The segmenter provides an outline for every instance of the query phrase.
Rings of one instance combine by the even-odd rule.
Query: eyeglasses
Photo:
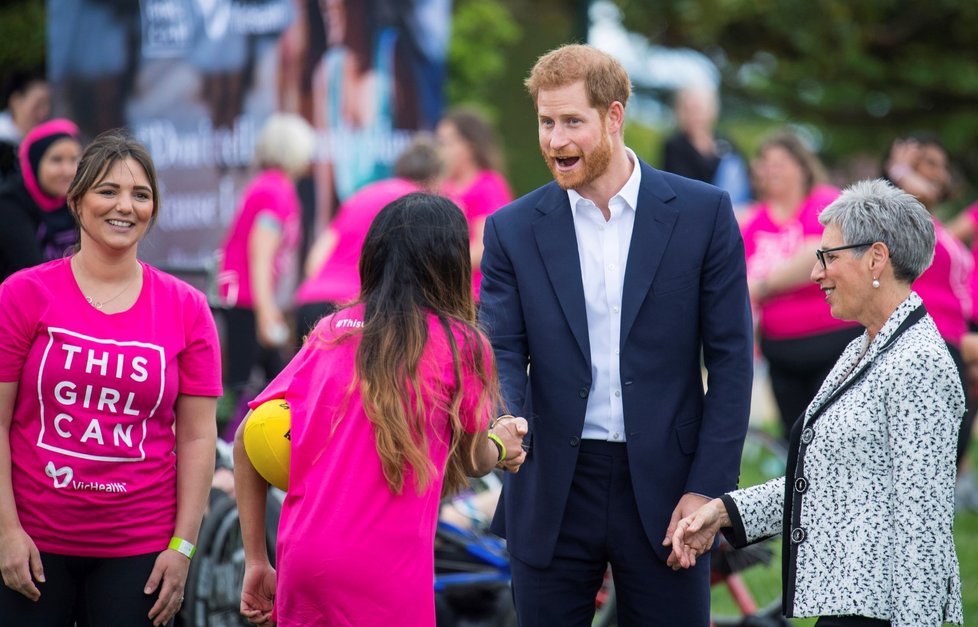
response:
[[[876,242],[864,242],[866,243],[855,244],[836,247],[825,249],[817,249],[815,252],[817,259],[823,270],[827,270],[827,264],[825,256],[826,254],[850,249],[861,248],[867,247],[872,245]]]

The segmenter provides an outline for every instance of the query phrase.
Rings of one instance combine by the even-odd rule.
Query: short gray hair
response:
[[[424,186],[430,186],[442,174],[443,165],[437,144],[432,135],[426,132],[418,132],[396,160],[394,167],[395,176],[413,181]]]
[[[258,137],[255,148],[255,160],[261,169],[280,168],[293,177],[301,176],[308,167],[315,152],[315,132],[306,120],[300,116],[292,113],[274,113],[266,120]]]
[[[930,266],[934,256],[936,237],[934,225],[931,216],[916,198],[882,179],[858,181],[844,190],[819,216],[820,223],[825,226],[835,224],[840,228],[845,244],[855,244],[863,242],[882,242],[888,247],[895,278],[910,284]],[[855,251],[856,256],[861,256],[864,251]]]

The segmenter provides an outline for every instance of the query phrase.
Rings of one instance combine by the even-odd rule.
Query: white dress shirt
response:
[[[592,374],[592,386],[588,398],[582,438],[624,443],[625,437],[620,375],[621,313],[623,280],[633,229],[641,176],[641,169],[633,151],[626,148],[633,172],[622,188],[609,201],[610,219],[606,220],[594,202],[583,197],[572,189],[567,191],[573,216],[577,240],[585,298]]]

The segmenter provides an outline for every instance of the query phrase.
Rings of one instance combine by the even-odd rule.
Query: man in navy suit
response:
[[[709,499],[736,487],[748,417],[752,375],[752,337],[743,245],[727,194],[712,186],[655,170],[638,159],[624,143],[623,128],[630,83],[625,70],[613,57],[588,46],[568,45],[540,57],[526,83],[537,110],[540,147],[555,180],[498,211],[486,221],[480,315],[494,346],[506,410],[528,418],[527,458],[519,474],[507,475],[492,529],[506,538],[512,560],[514,596],[521,627],[590,625],[603,575],[610,563],[617,593],[619,625],[692,627],[709,625],[709,559],[703,559],[690,571],[675,572],[668,563],[669,542],[676,523]],[[702,379],[701,356],[709,377]]]

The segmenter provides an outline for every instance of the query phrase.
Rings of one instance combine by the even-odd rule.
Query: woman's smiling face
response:
[[[147,230],[154,216],[153,194],[148,177],[139,162],[130,158],[115,161],[91,188],[87,190],[74,207],[81,230],[82,246],[93,245],[109,250],[123,251],[136,246]]]

